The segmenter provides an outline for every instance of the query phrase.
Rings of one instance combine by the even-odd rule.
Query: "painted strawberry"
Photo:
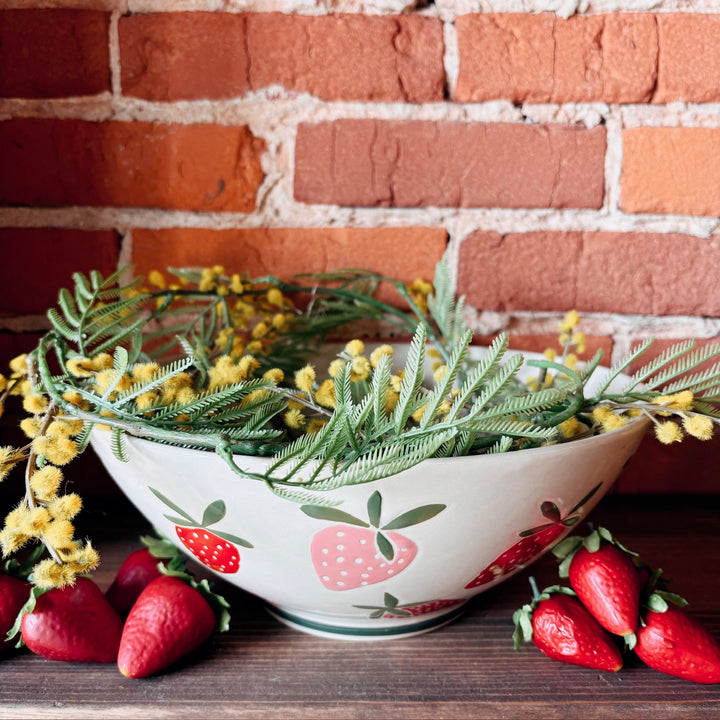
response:
[[[516,628],[514,635],[515,646],[518,650],[523,641],[532,643],[547,656],[559,661],[605,671],[618,672],[623,664],[621,652],[610,634],[601,627],[570,589],[557,586],[550,587],[539,593],[533,583],[534,596],[533,601],[514,613],[513,618]]]
[[[253,548],[252,544],[242,538],[223,531],[210,532],[207,527],[218,522],[225,516],[226,508],[225,503],[221,500],[214,501],[205,508],[201,522],[197,521],[157,490],[149,488],[162,502],[182,517],[164,515],[170,522],[174,523],[177,536],[190,553],[206,566],[220,573],[233,574],[239,570],[241,557],[235,545],[239,545],[246,548]]]
[[[34,608],[26,607],[28,611],[23,615],[21,623],[22,639],[31,651],[51,660],[82,662],[112,662],[116,661],[123,625],[122,620],[109,603],[97,585],[88,577],[79,577],[72,586],[52,589],[37,595],[34,599]]]
[[[424,615],[436,612],[459,605],[465,601],[461,599],[442,599],[427,601],[407,603],[400,604],[397,598],[389,593],[384,593],[383,605],[374,606],[364,605],[353,605],[357,608],[371,610],[369,618],[401,618]]]
[[[501,577],[508,575],[525,567],[552,545],[575,524],[582,518],[582,508],[597,491],[601,487],[598,485],[578,503],[564,517],[554,502],[546,501],[540,505],[541,514],[550,522],[519,532],[520,540],[500,555],[465,586],[466,589],[474,588],[494,581]]]
[[[197,589],[179,577],[163,576],[154,580],[142,591],[129,614],[123,629],[117,658],[118,666],[122,674],[130,678],[140,678],[155,674],[167,668],[197,648],[210,638],[216,626],[216,617],[210,604]]]
[[[696,683],[711,684],[720,683],[720,643],[698,620],[675,605],[666,603],[665,610],[648,610],[637,633],[634,648],[636,655],[648,666],[658,671]]]
[[[432,504],[418,507],[401,514],[385,524],[381,524],[382,504],[381,494],[376,491],[370,497],[367,503],[368,522],[335,508],[311,505],[300,506],[303,512],[313,518],[339,523],[325,528],[314,535],[311,544],[311,556],[315,570],[322,584],[328,589],[338,591],[347,590],[377,583],[395,576],[409,566],[417,554],[417,546],[413,541],[394,531],[424,522],[445,509],[446,505]]]
[[[566,539],[554,548],[553,552],[560,560],[559,576],[567,579],[580,600],[600,624],[611,633],[622,636],[631,636],[638,629],[642,579],[632,557],[638,557],[615,540],[607,529],[601,527],[593,531],[584,538],[574,536]]]

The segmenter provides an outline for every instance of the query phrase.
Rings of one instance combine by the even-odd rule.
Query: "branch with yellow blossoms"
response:
[[[23,498],[6,516],[0,543],[6,557],[28,546],[42,546],[46,554],[33,565],[30,578],[37,588],[63,586],[94,570],[100,559],[89,541],[76,540],[73,522],[83,503],[77,494],[63,492],[66,466],[87,448],[92,431],[111,432],[113,453],[125,460],[127,436],[215,451],[239,476],[261,482],[272,492],[291,501],[333,505],[326,492],[341,485],[363,483],[398,473],[428,458],[515,451],[611,431],[642,415],[651,419],[660,442],[675,442],[687,435],[706,441],[720,419],[720,362],[702,370],[720,351],[718,343],[698,350],[690,340],[668,349],[624,380],[624,376],[650,346],[649,340],[611,368],[606,380],[591,390],[589,382],[603,358],[600,351],[587,363],[577,361],[586,348],[576,311],[569,312],[559,327],[558,347],[535,359],[508,351],[508,336],[501,333],[481,355],[471,352],[472,333],[465,324],[463,299],[455,297],[447,258],[442,258],[432,283],[419,279],[408,286],[375,273],[347,270],[284,282],[270,276],[253,279],[227,272],[221,267],[178,269],[122,283],[120,272],[106,279],[97,273],[73,275],[74,289],[60,291],[57,307],[47,311],[51,327],[32,352],[11,361],[9,376],[0,375],[0,411],[12,396],[20,397],[27,416],[19,424],[28,441],[22,447],[0,446],[0,481],[24,468]],[[346,337],[354,322],[389,322],[408,343],[403,359],[391,343],[368,347],[359,337],[344,343],[324,369],[315,361],[332,333]],[[268,455],[268,466],[262,473],[243,468],[242,456]],[[391,285],[404,306],[380,301],[375,293],[382,283]],[[518,379],[521,365],[538,369],[530,381]],[[619,393],[610,381],[623,378]]]

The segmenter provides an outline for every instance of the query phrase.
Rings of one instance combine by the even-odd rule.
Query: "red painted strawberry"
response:
[[[198,590],[180,577],[164,576],[152,581],[141,593],[129,614],[123,629],[117,660],[121,673],[130,678],[142,678],[162,671],[202,645],[212,635],[216,625],[216,618],[212,607]]]
[[[169,541],[147,536],[140,539],[148,546],[132,552],[122,563],[111,585],[106,592],[106,597],[115,610],[123,617],[127,615],[139,595],[148,584],[161,575],[160,565],[167,566],[168,561],[183,563],[179,557],[179,552]]]
[[[82,662],[112,662],[116,660],[123,625],[122,620],[109,603],[97,585],[89,578],[79,577],[73,586],[52,589],[36,596],[34,609],[23,614],[21,623],[22,639],[32,652],[52,660]]]
[[[242,538],[223,531],[210,532],[207,527],[218,522],[225,516],[226,508],[223,500],[217,500],[206,506],[201,523],[194,519],[157,490],[149,489],[165,504],[182,517],[164,515],[167,519],[175,524],[175,531],[182,544],[203,564],[219,573],[232,574],[239,570],[241,557],[235,545],[239,545],[246,548],[253,548],[252,544]]]
[[[30,594],[31,584],[9,574],[0,573],[0,652],[12,646],[12,641],[7,638],[8,633],[14,625],[18,615],[28,599]]]
[[[550,501],[543,502],[540,506],[541,514],[551,522],[519,532],[520,539],[485,568],[464,587],[468,590],[494,581],[501,577],[522,569],[546,550],[582,517],[582,507],[597,491],[601,485],[597,485],[593,490],[578,503],[563,517],[556,504]]]
[[[397,598],[389,593],[384,593],[384,605],[380,606],[354,605],[357,608],[371,610],[369,618],[399,618],[417,616],[428,614],[456,606],[464,602],[462,599],[444,599],[400,604]]]
[[[630,636],[638,629],[642,579],[632,558],[636,555],[619,544],[606,528],[598,528],[584,538],[569,537],[554,548],[553,553],[562,560],[559,570],[560,577],[566,577],[580,600],[602,626],[615,635]]]
[[[516,627],[514,638],[516,650],[524,642],[532,641],[535,646],[548,657],[559,661],[605,671],[618,672],[623,664],[621,652],[610,634],[603,629],[569,589],[555,586],[538,593],[534,586],[534,601],[514,613],[513,617]]]
[[[697,683],[712,684],[720,682],[720,643],[698,620],[675,605],[667,604],[663,611],[648,610],[636,635],[634,650],[638,657],[651,668],[667,674]]]
[[[337,509],[322,506],[304,505],[301,510],[313,518],[339,523],[325,528],[314,535],[311,544],[311,556],[315,570],[321,582],[327,589],[341,591],[374,584],[393,577],[408,567],[418,553],[416,543],[393,530],[406,528],[432,518],[444,509],[446,505],[434,504],[417,507],[398,516],[389,522],[381,525],[382,497],[377,491],[370,496],[367,505],[369,523]]]

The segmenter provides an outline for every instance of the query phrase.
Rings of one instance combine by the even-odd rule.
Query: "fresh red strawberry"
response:
[[[155,674],[167,668],[202,645],[212,635],[216,625],[215,612],[202,593],[179,577],[163,576],[152,581],[141,593],[129,614],[124,626],[117,659],[121,673],[130,678],[140,678]]]
[[[417,546],[413,541],[400,534],[391,531],[418,524],[433,517],[447,507],[437,504],[421,506],[401,514],[389,522],[381,525],[382,497],[376,490],[368,500],[367,507],[369,522],[334,508],[321,506],[305,505],[300,509],[312,518],[342,523],[325,528],[314,535],[310,550],[314,568],[321,582],[327,589],[341,591],[374,584],[395,576],[409,566],[417,554]]]
[[[563,517],[555,502],[546,501],[540,505],[541,514],[551,522],[519,532],[520,540],[502,553],[469,582],[465,585],[466,589],[478,587],[522,569],[549,548],[581,518],[583,505],[596,493],[600,486],[598,485]]]
[[[670,675],[698,683],[711,684],[720,682],[720,643],[697,619],[676,606],[668,603],[664,611],[647,610],[643,623],[637,632],[634,650],[638,657],[651,668]]]
[[[619,671],[623,664],[621,653],[610,634],[602,628],[572,592],[566,588],[552,587],[535,596],[532,603],[517,611],[513,617],[516,627],[514,638],[517,649],[523,641],[532,641],[539,650],[552,659],[585,667],[613,672]]]
[[[181,570],[184,566],[184,562],[180,557],[179,551],[167,540],[144,535],[140,540],[147,546],[131,553],[123,562],[106,594],[108,600],[114,608],[121,616],[125,617],[141,592],[151,581],[162,575],[161,568],[169,565]]]
[[[584,538],[572,537],[559,544],[554,550],[555,555],[562,560],[559,571],[560,577],[567,577],[571,586],[583,604],[604,628],[614,634],[622,636],[630,636],[637,630],[639,621],[640,597],[642,581],[632,557],[636,555],[619,544],[605,528],[598,528]]]
[[[203,564],[219,573],[234,574],[239,570],[241,558],[235,544],[247,548],[253,548],[252,544],[242,538],[223,531],[208,531],[207,527],[218,522],[226,515],[226,504],[221,500],[213,501],[205,509],[201,523],[194,519],[157,490],[149,489],[165,504],[182,517],[164,516],[175,524],[175,531],[182,544]]]
[[[389,593],[384,593],[384,605],[380,606],[353,605],[354,607],[371,610],[370,618],[399,618],[417,616],[433,613],[448,608],[456,606],[464,602],[462,599],[444,599],[400,604],[397,598]]]
[[[37,596],[34,609],[23,615],[21,625],[23,641],[32,652],[52,660],[83,662],[112,662],[116,660],[122,629],[122,620],[109,603],[100,589],[90,578],[79,577],[73,586],[52,589]]]
[[[18,615],[28,599],[30,594],[31,585],[27,582],[8,574],[0,573],[0,652],[8,648],[13,644],[7,638],[8,633],[14,625]]]

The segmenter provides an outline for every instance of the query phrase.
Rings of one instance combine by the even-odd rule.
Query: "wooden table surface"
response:
[[[720,687],[695,684],[656,672],[631,659],[619,674],[605,673],[551,661],[530,645],[516,652],[511,641],[513,610],[529,600],[528,569],[474,600],[464,615],[446,627],[420,636],[376,642],[355,642],[320,639],[291,630],[270,617],[257,600],[219,580],[217,587],[232,604],[231,631],[215,637],[194,656],[164,674],[141,680],[126,680],[113,665],[51,662],[24,650],[2,660],[0,680],[0,718],[166,718],[387,719],[580,718],[584,720],[618,718],[687,719],[720,718]],[[591,522],[608,527],[618,538],[671,578],[671,588],[688,598],[690,611],[720,638],[720,497],[659,497],[608,496],[591,515]],[[138,536],[148,528],[136,513],[119,500],[112,515],[86,510],[86,520],[98,528],[91,533],[103,555],[103,567],[95,576],[102,588],[107,587],[125,554],[139,546]],[[531,568],[541,587],[556,580],[555,562],[546,556]]]

